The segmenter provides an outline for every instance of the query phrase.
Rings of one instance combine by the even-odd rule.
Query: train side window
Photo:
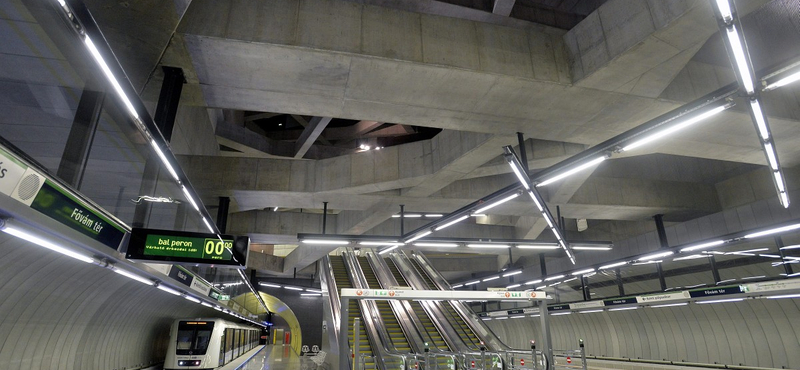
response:
[[[220,345],[219,358],[218,365],[220,366],[224,365],[225,361],[225,343],[227,331],[223,331],[222,335],[220,339]]]

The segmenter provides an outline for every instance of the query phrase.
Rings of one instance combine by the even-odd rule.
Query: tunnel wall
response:
[[[18,370],[81,369],[133,369],[164,361],[170,324],[175,319],[185,317],[216,317],[216,311],[121,276],[109,270],[77,261],[0,232],[0,329],[0,369]]]
[[[584,339],[588,354],[601,356],[712,363],[778,368],[796,368],[800,361],[800,299],[755,299],[731,303],[699,305],[691,303],[687,306],[664,308],[642,308],[631,311],[607,312],[550,316],[551,328],[554,349],[577,349],[579,337]],[[510,347],[528,349],[530,340],[540,338],[539,317],[484,321]]]

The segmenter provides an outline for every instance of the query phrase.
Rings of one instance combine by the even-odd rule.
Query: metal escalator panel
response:
[[[433,342],[429,344],[431,348],[443,351],[450,351],[450,349],[434,324],[419,302],[414,301],[410,301],[409,304],[422,324],[424,330]],[[397,267],[391,259],[385,258],[386,263],[398,284],[402,286],[409,286],[408,282],[404,278]]]
[[[337,256],[331,256],[331,264],[337,288],[339,289],[346,288],[352,288],[353,286],[348,275],[343,257]],[[370,369],[375,369],[376,367],[372,350],[364,324],[359,327],[359,341],[357,346],[360,353],[366,355],[365,368]],[[364,323],[364,318],[361,314],[361,311],[357,300],[350,300],[348,306],[348,343],[351,348],[356,348],[353,343],[354,339],[353,326],[356,317],[361,318],[361,322]]]
[[[463,342],[469,347],[475,350],[479,350],[481,341],[468,325],[452,306],[451,302],[446,302],[441,305],[444,309],[448,321],[454,328]],[[437,290],[439,289],[427,273],[415,259],[411,258],[409,260],[427,285],[428,289]]]
[[[403,331],[389,303],[385,300],[376,300],[375,303],[383,323],[395,349],[400,352],[405,353],[409,353],[413,352]],[[381,289],[378,279],[367,258],[362,256],[357,259],[369,288],[374,289]]]

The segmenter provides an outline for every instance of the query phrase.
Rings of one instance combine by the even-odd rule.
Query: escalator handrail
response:
[[[340,299],[336,284],[335,277],[333,274],[333,268],[331,262],[330,255],[325,255],[322,260],[323,268],[323,274],[321,274],[321,284],[328,293],[332,311],[333,321],[333,326],[336,334],[336,338],[338,338],[341,314],[340,309]]]

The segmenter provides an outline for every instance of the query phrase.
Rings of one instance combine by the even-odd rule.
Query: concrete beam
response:
[[[516,1],[517,0],[494,0],[492,12],[499,15],[506,16],[510,16],[512,10]]]
[[[333,119],[330,117],[313,117],[308,123],[300,137],[295,144],[295,151],[294,158],[302,158],[308,151],[314,143],[320,136],[328,124]]]

